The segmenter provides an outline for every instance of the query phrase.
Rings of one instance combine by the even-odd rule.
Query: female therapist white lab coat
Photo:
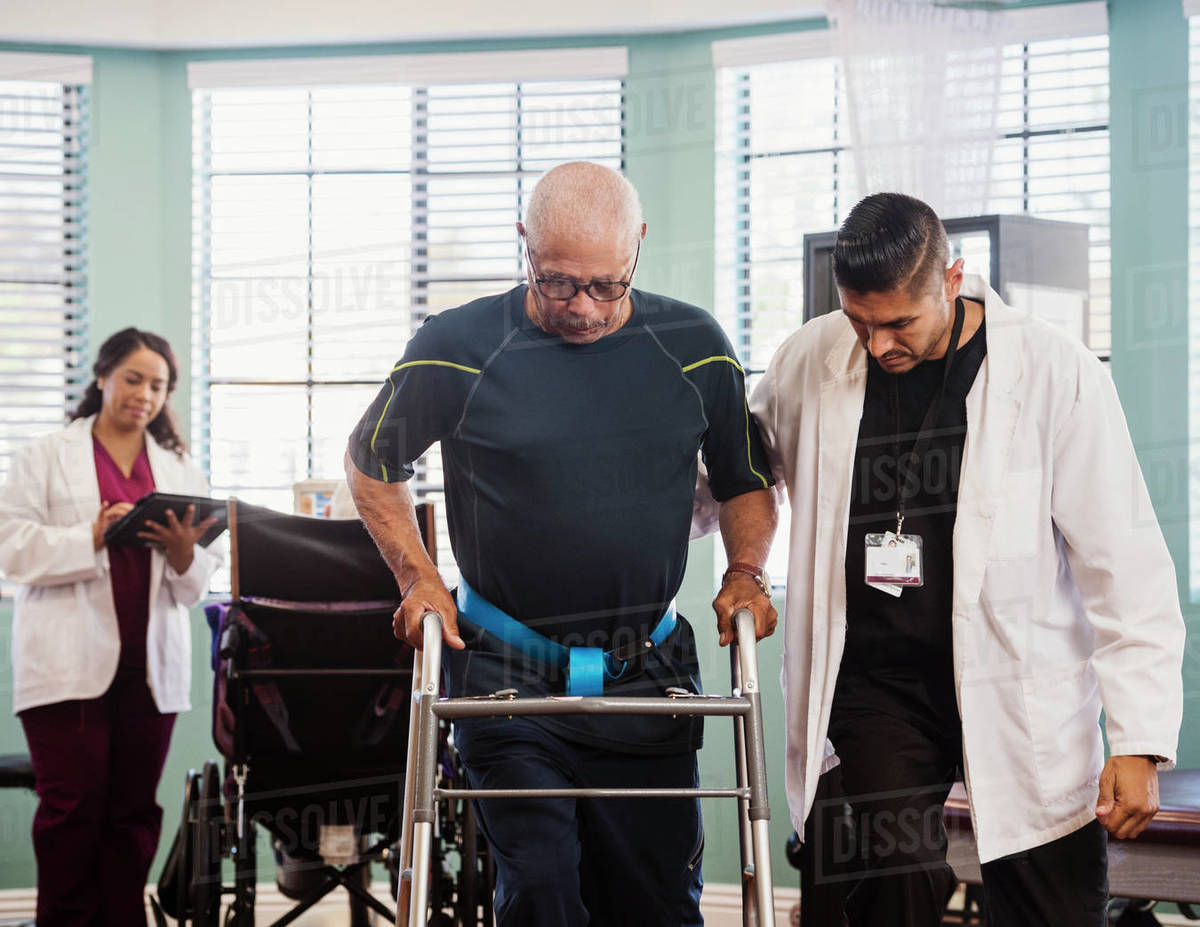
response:
[[[94,550],[92,529],[101,505],[94,458],[91,417],[76,420],[62,430],[40,438],[18,452],[0,496],[0,573],[17,585],[12,645],[15,711],[68,700],[97,698],[107,690],[117,671],[120,643],[106,547]],[[191,567],[182,575],[173,570],[160,550],[152,550],[147,651],[147,682],[160,713],[174,713],[190,708],[191,634],[187,610],[201,599],[220,560],[217,551],[196,546]],[[144,441],[157,491],[209,495],[204,475],[190,460],[160,447],[148,432]]]
[[[953,670],[963,730],[965,775],[980,858],[984,862],[1057,839],[1093,819],[1103,758],[1099,714],[1103,705],[1111,753],[1159,755],[1162,769],[1173,767],[1182,710],[1181,666],[1184,636],[1175,572],[1144,485],[1112,379],[1085,346],[1026,314],[1008,307],[977,276],[966,276],[961,295],[986,302],[987,356],[966,401],[967,427],[954,536]],[[789,338],[774,357],[750,404],[792,506],[782,677],[787,717],[786,784],[793,825],[801,833],[813,800],[819,774],[837,763],[826,737],[846,628],[845,558],[852,472],[867,373],[867,353],[840,311],[816,319]]]

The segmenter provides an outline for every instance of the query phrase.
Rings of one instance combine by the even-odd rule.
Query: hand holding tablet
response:
[[[182,529],[186,520],[188,530],[195,535],[194,542],[206,547],[224,531],[226,526],[226,504],[224,500],[215,500],[207,497],[154,492],[138,500],[130,511],[105,531],[104,540],[106,544],[116,544],[169,547],[170,539]],[[203,525],[203,532],[194,534]],[[194,507],[189,517],[188,507]]]

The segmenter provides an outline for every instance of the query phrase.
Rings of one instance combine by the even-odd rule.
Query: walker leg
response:
[[[753,615],[745,609],[734,614],[734,623],[737,632],[741,693],[751,704],[751,714],[743,728],[745,747],[743,754],[750,793],[746,816],[752,833],[754,911],[760,927],[774,924],[773,884],[770,858],[769,825],[770,812],[767,786],[761,698],[755,642]]]
[[[412,817],[414,808],[414,798],[419,737],[421,693],[422,685],[422,659],[420,654],[414,651],[407,748],[403,802],[401,816],[401,833],[397,905],[397,927],[408,927],[408,908],[411,892],[413,837]]]
[[[739,844],[741,867],[742,909],[742,927],[758,927],[758,921],[754,888],[754,849],[749,814],[749,799],[738,797],[737,802]],[[733,716],[736,786],[740,789],[747,788],[748,778],[746,759],[745,719],[740,716]],[[736,637],[730,648],[731,691],[735,694],[740,694],[742,678],[738,641]]]
[[[438,696],[441,671],[442,621],[438,615],[430,613],[424,616],[422,623],[424,635],[420,693],[414,691],[414,698],[419,697],[418,753],[416,763],[411,821],[413,833],[411,888],[408,923],[410,927],[422,927],[427,912],[432,839],[436,813],[433,800],[433,791],[438,759],[438,721],[433,709]]]
[[[761,926],[774,925],[774,909],[773,886],[770,856],[769,820],[757,820],[752,823],[753,833],[755,869],[756,906],[759,913],[759,919]]]

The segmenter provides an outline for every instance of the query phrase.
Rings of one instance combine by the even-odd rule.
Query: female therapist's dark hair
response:
[[[93,369],[93,379],[87,387],[80,403],[68,420],[73,421],[100,412],[103,400],[97,380],[112,373],[126,357],[140,348],[146,348],[162,356],[169,370],[167,389],[168,400],[175,388],[178,378],[178,364],[170,344],[162,337],[153,333],[129,327],[114,334],[101,345]],[[161,411],[146,428],[160,446],[180,454],[184,452],[185,446],[176,429],[168,401],[164,403]]]
[[[949,248],[944,228],[934,211],[925,203],[913,197],[898,193],[879,193],[864,198],[852,209],[837,234],[833,254],[833,270],[837,287],[859,293],[874,293],[901,290],[912,296],[924,295],[942,276],[949,262]]]

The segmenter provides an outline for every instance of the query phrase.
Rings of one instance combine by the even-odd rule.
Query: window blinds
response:
[[[719,314],[749,370],[761,372],[782,340],[802,321],[802,236],[836,228],[859,197],[848,130],[849,99],[832,43],[825,32],[713,43],[714,62],[718,65],[717,240],[717,298]],[[1108,45],[1103,4],[1072,4],[1073,19],[1048,18],[1046,10],[1023,11],[1018,21],[1041,39],[1004,44],[998,143],[987,212],[1016,213],[1087,223],[1091,226],[1090,346],[1105,357],[1110,349],[1110,287],[1108,80]],[[1096,34],[1073,31],[1100,27]]]
[[[33,437],[63,426],[65,412],[77,403],[89,377],[87,352],[86,283],[88,95],[92,61],[84,56],[0,54],[0,484],[6,479],[13,452]]]
[[[516,225],[532,185],[543,171],[564,160],[587,159],[619,168],[623,165],[623,84],[625,52],[602,48],[598,64],[584,49],[538,62],[537,52],[523,55],[536,79],[519,79],[497,67],[505,79],[484,79],[480,61],[462,55],[461,82],[411,83],[414,65],[390,82],[267,87],[259,76],[249,86],[194,89],[193,446],[210,470],[214,491],[285,510],[292,506],[291,484],[305,478],[339,478],[347,436],[399,357],[409,336],[428,314],[510,287],[524,276]],[[418,465],[417,496],[440,499],[441,475],[436,447]],[[441,59],[432,73],[446,73]]]

